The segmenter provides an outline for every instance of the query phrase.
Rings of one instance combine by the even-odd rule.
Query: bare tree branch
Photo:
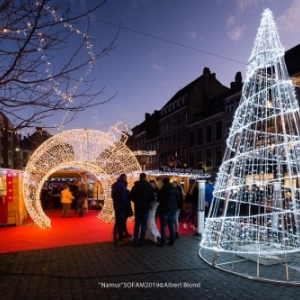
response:
[[[104,87],[94,87],[95,80],[89,76],[96,62],[109,54],[114,49],[118,31],[107,46],[92,47],[93,38],[89,36],[91,17],[105,4],[106,0],[96,4],[79,13],[73,11],[69,1],[41,0],[34,1],[30,0],[4,0],[0,5],[0,19],[1,23],[0,34],[0,110],[13,124],[12,130],[19,130],[26,127],[34,127],[42,121],[53,116],[57,113],[65,112],[70,117],[63,122],[68,123],[74,119],[77,113],[92,107],[102,105],[110,101],[114,96],[102,101],[97,100],[97,97],[104,93]]]

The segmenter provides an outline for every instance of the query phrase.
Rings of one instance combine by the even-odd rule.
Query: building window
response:
[[[218,121],[215,126],[215,138],[218,142],[218,140],[222,140],[223,134],[222,121]]]
[[[211,149],[207,149],[206,152],[206,167],[211,167],[213,166],[213,162],[212,151]]]
[[[182,133],[182,141],[186,141],[187,137],[186,130],[183,130]]]
[[[190,168],[194,168],[195,160],[194,152],[190,152],[192,153],[189,153],[189,166]]]
[[[179,144],[182,140],[181,135],[182,137],[181,132],[177,132],[177,141]]]
[[[177,128],[177,121],[178,121],[176,116],[173,120],[173,128]]]
[[[212,125],[208,125],[207,127],[206,125],[206,143],[211,143],[212,141]]]
[[[195,145],[195,133],[193,129],[191,132],[190,130],[189,139],[189,147],[194,147]]]
[[[202,151],[198,151],[197,154],[197,169],[203,169],[203,162]]]
[[[231,114],[230,115],[234,113],[234,106],[235,105],[231,104],[227,106],[227,114]]]
[[[173,135],[173,144],[176,144],[177,142],[176,136],[177,137],[176,133],[174,134]]]
[[[232,124],[229,122],[227,122],[226,125],[226,139],[228,137],[230,132],[231,126]]]
[[[187,113],[184,113],[183,116],[183,125],[187,124]]]
[[[197,145],[200,146],[198,145],[203,145],[203,128],[198,128],[197,131]]]
[[[215,160],[216,166],[220,166],[222,162],[223,156],[222,146],[219,146],[215,148]]]

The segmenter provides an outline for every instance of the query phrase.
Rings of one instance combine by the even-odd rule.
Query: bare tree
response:
[[[91,22],[95,22],[94,15],[105,4],[106,0],[93,1],[93,6],[85,9],[79,6],[77,1],[71,2],[67,0],[3,0],[0,5],[0,110],[12,123],[14,131],[29,127],[35,127],[44,120],[58,113],[68,115],[62,119],[64,123],[70,122],[75,117],[77,113],[91,107],[101,105],[111,100],[111,97],[99,102],[96,97],[104,92],[104,87],[92,87],[95,82],[89,73],[98,60],[109,54],[114,47],[118,32],[105,47],[93,46],[93,39],[89,35]]]

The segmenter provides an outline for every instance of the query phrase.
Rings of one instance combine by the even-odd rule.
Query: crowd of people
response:
[[[153,180],[148,181],[146,173],[141,173],[138,181],[135,182],[131,190],[128,189],[127,177],[126,174],[121,174],[112,186],[111,193],[115,215],[115,224],[113,232],[114,243],[121,245],[126,244],[125,237],[131,237],[126,228],[127,219],[129,215],[128,212],[128,207],[131,207],[131,202],[134,204],[134,215],[135,219],[132,242],[134,246],[142,246],[145,241],[149,212],[155,202],[158,202],[157,214],[160,221],[160,246],[164,248],[167,244],[173,246],[179,237],[179,220],[183,218],[184,192],[182,186],[176,181],[170,182],[170,177],[164,177],[162,180],[162,186],[158,188],[156,182]],[[187,229],[187,223],[190,222],[195,225],[198,208],[198,188],[195,180],[188,193],[188,198],[192,203],[192,208],[183,226]],[[213,184],[213,177],[207,182],[207,196],[205,200],[205,215],[206,217],[212,200]],[[167,230],[168,228],[169,237],[167,237]],[[131,217],[133,212],[130,210]]]
[[[154,204],[158,204],[156,215],[160,221],[160,246],[164,248],[167,244],[173,246],[179,237],[179,220],[184,219],[184,201],[191,204],[191,208],[183,224],[183,229],[189,229],[189,222],[195,231],[197,227],[198,197],[198,188],[196,180],[193,181],[186,196],[181,184],[176,181],[171,182],[169,177],[163,177],[159,185],[153,180],[148,181],[146,173],[140,173],[139,178],[129,191],[126,174],[121,174],[112,185],[111,192],[115,217],[115,222],[113,230],[113,239],[116,244],[122,245],[128,242],[124,238],[132,238],[133,246],[142,246],[145,242],[149,213]],[[41,203],[43,209],[61,209],[61,217],[66,218],[71,217],[71,210],[74,209],[78,217],[84,217],[84,205],[88,196],[86,186],[80,181],[75,181],[69,184],[64,183],[60,185],[53,184],[51,190],[45,185],[41,192]],[[213,195],[213,184],[214,178],[209,178],[205,190],[205,217],[207,217]],[[128,218],[134,216],[134,223],[133,236],[128,232],[127,225]],[[167,230],[169,235],[167,238]]]
[[[74,209],[79,218],[84,216],[84,205],[87,199],[88,195],[87,189],[84,184],[80,181],[74,181],[70,183],[54,184],[50,190],[47,184],[42,188],[41,195],[41,204],[43,209],[46,210],[50,208],[53,209],[61,209],[61,214],[62,218],[71,216],[71,209]]]

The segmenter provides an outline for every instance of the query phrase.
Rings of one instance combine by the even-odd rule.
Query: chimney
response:
[[[204,82],[204,92],[207,93],[209,92],[209,88],[210,78],[211,73],[209,69],[210,68],[205,67],[203,70]]]

